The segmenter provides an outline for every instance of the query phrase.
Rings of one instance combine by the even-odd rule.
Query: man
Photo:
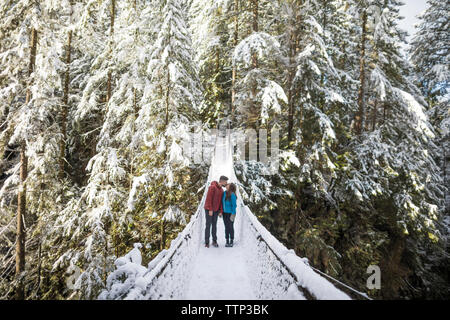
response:
[[[205,242],[205,247],[209,248],[209,243],[210,233],[212,233],[213,245],[214,247],[218,247],[217,240],[217,224],[218,216],[222,214],[222,201],[223,191],[222,187],[227,185],[228,178],[225,176],[221,176],[218,183],[217,181],[212,181],[208,189],[208,190],[204,206],[206,217]]]

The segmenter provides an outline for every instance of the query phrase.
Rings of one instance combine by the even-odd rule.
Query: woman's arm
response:
[[[232,207],[232,213],[235,214],[236,214],[236,209],[237,205],[236,202],[237,198],[235,194],[233,193],[231,197]]]

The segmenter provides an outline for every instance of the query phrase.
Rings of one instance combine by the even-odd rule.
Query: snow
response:
[[[128,258],[130,262],[140,265],[142,262],[142,257],[139,250],[142,246],[140,243],[136,243],[135,242],[134,247],[125,257],[127,260]],[[118,258],[117,260],[119,260]]]
[[[107,289],[100,294],[99,299],[208,299],[217,300],[232,299],[236,300],[273,299],[284,299],[305,300],[303,289],[318,299],[350,299],[348,295],[337,289],[327,280],[312,269],[305,260],[297,256],[293,250],[289,250],[276,239],[258,220],[243,202],[238,188],[237,191],[238,204],[235,224],[235,246],[231,248],[225,247],[223,219],[219,217],[217,225],[218,249],[212,246],[208,248],[204,247],[204,204],[207,188],[205,188],[202,200],[194,216],[182,232],[173,240],[169,249],[161,252],[146,268],[141,265],[140,244],[136,245],[126,256],[116,259],[117,270],[110,274],[107,281]],[[229,182],[238,183],[233,167],[230,133],[223,137],[217,136],[209,174],[205,185],[208,186],[212,180],[218,180],[221,174],[229,177]],[[175,218],[176,208],[168,208],[165,216]]]
[[[110,288],[109,292],[103,291],[98,298],[102,300],[112,296],[116,298],[123,298],[133,286],[141,287],[143,279],[142,277],[148,269],[141,265],[142,258],[139,249],[143,246],[139,243],[136,243],[131,251],[126,255],[117,259],[115,263],[117,270],[108,276],[107,283],[109,284]],[[125,275],[125,280],[122,284],[118,280],[124,277]],[[127,295],[130,298],[135,297]]]
[[[245,262],[246,250],[240,243],[236,243],[232,248],[225,247],[223,219],[219,218],[217,231],[219,248],[212,247],[208,248],[202,247],[199,251],[196,261],[192,269],[191,280],[186,293],[185,299],[202,300],[223,300],[227,299],[240,300],[256,299],[249,278]]]
[[[268,81],[268,85],[264,89],[262,96],[262,114],[263,112],[262,118],[267,120],[268,116],[268,111],[271,107],[276,113],[281,113],[281,107],[278,101],[282,101],[287,104],[288,100],[282,87],[273,81]]]
[[[259,59],[263,59],[271,54],[275,55],[279,54],[279,50],[280,46],[279,42],[273,37],[266,33],[262,32],[255,32],[250,35],[239,43],[236,47],[233,54],[233,63],[237,63],[241,62],[246,66],[250,66],[252,62],[252,55],[255,54]]]
[[[128,210],[132,210],[134,209],[135,197],[137,192],[137,188],[141,185],[145,183],[147,180],[147,179],[146,175],[140,175],[142,176],[134,177],[133,180],[132,187],[130,192],[128,202],[127,201],[127,206]]]
[[[405,105],[407,110],[414,118],[416,122],[416,129],[418,132],[422,132],[430,138],[436,137],[430,128],[430,124],[428,123],[428,119],[425,113],[424,107],[410,94],[402,90],[395,88],[394,92]]]
[[[163,217],[163,220],[173,222],[179,223],[183,225],[186,225],[186,214],[182,211],[181,211],[179,207],[175,206],[169,206],[166,211]]]

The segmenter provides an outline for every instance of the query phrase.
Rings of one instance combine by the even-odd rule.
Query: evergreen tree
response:
[[[230,100],[231,86],[231,51],[228,45],[231,36],[228,24],[230,20],[228,17],[232,14],[232,5],[230,0],[218,1],[210,1],[194,0],[191,9],[191,20],[190,29],[192,33],[193,47],[195,54],[195,62],[198,66],[199,74],[204,90],[204,103],[201,107],[201,121],[208,124],[214,123],[215,119],[221,118],[225,115],[229,115],[231,110]]]
[[[450,73],[449,68],[450,51],[449,40],[449,25],[448,18],[450,9],[449,8],[450,2],[447,0],[440,1],[432,0],[427,0],[428,8],[420,17],[421,22],[417,28],[417,32],[411,42],[410,54],[412,63],[414,64],[416,73],[415,80],[419,83],[424,95],[430,100],[434,100],[433,97],[445,95],[448,89],[449,77]]]
[[[144,97],[146,101],[139,113],[136,123],[138,128],[135,134],[136,139],[141,139],[142,150],[135,155],[138,168],[129,201],[129,207],[155,220],[160,225],[159,240],[160,251],[165,248],[174,223],[187,220],[184,216],[194,210],[193,203],[182,203],[183,194],[189,193],[193,194],[198,188],[197,182],[194,178],[201,169],[195,166],[183,150],[183,142],[189,139],[189,133],[200,109],[202,92],[200,82],[196,68],[192,63],[193,57],[192,42],[189,34],[186,14],[182,9],[181,2],[177,0],[167,0],[160,3],[160,20],[157,25],[158,32],[152,49],[151,56],[147,71],[150,77],[151,86]],[[172,212],[178,212],[177,216],[180,220],[174,221]],[[140,200],[134,204],[136,196]]]
[[[46,258],[52,254],[46,246],[47,237],[51,227],[51,215],[62,210],[66,195],[73,192],[70,180],[66,179],[62,173],[64,169],[54,165],[54,160],[60,158],[59,164],[65,161],[64,156],[65,143],[61,144],[67,129],[67,117],[62,115],[61,105],[68,107],[69,99],[67,87],[67,67],[64,61],[63,34],[67,35],[67,29],[71,29],[72,2],[67,2],[57,6],[50,2],[43,1],[37,7],[35,3],[19,3],[23,8],[13,14],[9,14],[1,30],[11,36],[8,49],[4,53],[4,61],[12,68],[5,68],[5,87],[2,95],[7,127],[2,132],[2,155],[5,150],[10,158],[20,146],[22,152],[20,163],[14,161],[16,157],[4,162],[6,178],[1,189],[2,206],[7,213],[17,209],[25,223],[23,227],[18,226],[17,233],[20,239],[16,252],[18,266],[22,273],[21,279],[25,292],[19,287],[16,291],[17,298],[38,297],[42,294],[42,280],[45,272]],[[6,4],[3,10],[19,9],[13,1]],[[31,38],[25,33],[27,29],[31,32]],[[24,72],[23,65],[28,67],[28,73]],[[21,14],[25,14],[25,19],[19,20]],[[30,60],[28,65],[24,63],[28,56]],[[17,29],[7,29],[17,24]],[[16,196],[22,200],[16,204]],[[10,267],[6,264],[6,274]],[[9,171],[8,166],[15,164]],[[29,238],[25,238],[25,231]]]
[[[349,201],[347,190],[352,190],[350,201],[353,207],[362,213],[369,209],[369,218],[361,216],[356,221],[365,221],[354,225],[355,234],[359,234],[360,227],[378,230],[373,236],[367,239],[374,252],[386,248],[397,255],[416,258],[405,263],[399,260],[392,260],[390,255],[380,257],[380,264],[389,271],[392,281],[382,294],[386,297],[397,296],[399,290],[408,291],[403,285],[394,281],[394,277],[417,279],[417,274],[411,274],[410,267],[420,271],[426,263],[427,254],[420,255],[418,247],[438,244],[440,240],[440,229],[443,188],[439,170],[433,159],[432,141],[435,134],[424,112],[424,107],[417,101],[423,101],[414,85],[408,81],[408,65],[400,53],[399,43],[403,41],[404,33],[397,28],[398,8],[401,3],[397,1],[373,1],[367,10],[364,6],[362,19],[368,24],[362,29],[366,34],[366,40],[364,64],[368,66],[359,70],[365,72],[366,82],[359,82],[364,94],[358,97],[359,111],[362,116],[362,125],[361,130],[372,131],[350,142],[350,154],[344,156],[343,169],[345,190],[340,191],[344,202]],[[372,109],[372,120],[367,109],[370,105]],[[382,119],[377,120],[377,113],[383,113]],[[387,235],[389,241],[381,240]],[[429,275],[429,269],[422,272]],[[359,103],[364,101],[364,109]],[[361,206],[355,206],[359,202]]]

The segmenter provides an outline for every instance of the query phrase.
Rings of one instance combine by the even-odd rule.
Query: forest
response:
[[[401,0],[0,0],[0,299],[97,299],[114,267],[114,261],[140,243],[143,261],[148,263],[174,239],[189,221],[200,200],[210,164],[205,160],[195,164],[179,152],[182,140],[187,134],[215,129],[222,119],[229,119],[233,129],[280,129],[280,170],[267,176],[264,162],[243,159],[234,163],[244,201],[276,238],[317,269],[377,299],[450,299],[449,217],[450,103],[450,0],[430,0],[411,41],[399,26]],[[377,264],[382,269],[382,288],[370,290],[366,288],[366,268]]]

